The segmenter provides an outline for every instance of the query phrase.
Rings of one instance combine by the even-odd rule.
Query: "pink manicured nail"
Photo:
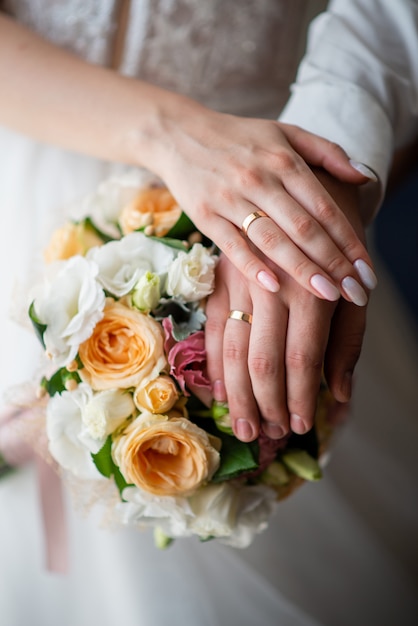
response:
[[[348,161],[352,167],[357,171],[361,173],[364,176],[374,182],[378,182],[378,179],[376,175],[369,167],[362,163],[352,160]]]
[[[307,429],[305,424],[301,417],[296,414],[291,414],[290,419],[291,430],[297,434],[304,434],[309,429]]]
[[[359,283],[353,278],[350,276],[346,276],[342,281],[342,286],[345,292],[351,301],[358,306],[364,306],[368,303],[368,298],[366,293]]]
[[[327,279],[320,274],[316,274],[311,277],[310,282],[311,285],[321,296],[330,301],[334,301],[339,299],[340,294],[337,288]]]
[[[253,430],[251,424],[246,420],[242,419],[238,419],[235,424],[235,431],[238,438],[243,441],[250,441],[253,437]]]
[[[226,391],[224,383],[221,379],[218,379],[214,382],[213,387],[213,393],[214,399],[218,402],[226,402],[227,398]]]
[[[269,291],[273,293],[277,293],[280,289],[280,285],[278,281],[271,275],[265,271],[261,270],[263,271],[258,272],[257,277],[258,282],[265,288]]]
[[[371,267],[367,263],[361,259],[357,259],[353,264],[360,278],[365,286],[370,289],[374,289],[377,285],[377,278]]]

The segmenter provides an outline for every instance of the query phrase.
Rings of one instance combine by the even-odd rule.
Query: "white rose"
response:
[[[176,252],[173,248],[147,237],[142,232],[134,232],[117,241],[110,242],[103,246],[91,249],[87,254],[87,258],[94,260],[99,268],[99,275],[98,279],[109,293],[119,298],[131,292],[142,276],[149,272],[165,278],[167,271],[175,256]]]
[[[155,496],[136,487],[128,487],[124,489],[122,494],[124,502],[117,505],[117,515],[121,523],[129,526],[150,527],[158,527],[169,537],[176,538],[190,536],[192,533],[189,527],[189,523],[193,516],[187,498],[167,496]]]
[[[251,542],[255,534],[260,532],[266,528],[268,519],[276,507],[276,494],[274,490],[264,486],[243,486],[238,483],[227,482],[216,484],[210,484],[198,490],[189,500],[194,516],[190,524],[191,530],[202,538],[214,537],[221,538],[223,543],[239,548],[247,547]]]
[[[260,533],[266,529],[270,518],[277,507],[277,495],[275,490],[264,485],[252,485],[243,487],[238,486],[239,493],[238,493],[237,516],[236,523],[229,537],[221,540],[222,542],[236,548],[245,548],[249,546],[253,539],[255,534]]]
[[[80,256],[76,256],[66,261],[60,261],[49,265],[46,271],[46,281],[35,297],[34,304],[35,313],[40,321],[47,326],[44,337],[47,352],[51,355],[56,365],[60,367],[69,363],[76,357],[80,344],[90,337],[96,324],[103,316],[103,310],[105,302],[105,296],[102,288],[96,279],[98,274],[98,268],[96,264]]]
[[[178,297],[187,302],[197,301],[209,295],[214,290],[216,258],[201,243],[196,243],[187,253],[181,251],[171,265],[168,272],[167,287],[167,293],[172,296]]]

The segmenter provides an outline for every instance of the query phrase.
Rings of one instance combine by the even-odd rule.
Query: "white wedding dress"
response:
[[[319,624],[326,626],[411,626],[417,623],[417,453],[418,434],[417,355],[413,326],[383,272],[369,309],[369,323],[362,357],[358,368],[351,420],[337,438],[325,478],[319,484],[307,485],[281,504],[269,528],[247,550],[233,550],[216,542],[200,543],[196,540],[179,540],[165,552],[156,550],[151,534],[127,530],[113,531],[97,527],[96,521],[76,513],[67,495],[70,551],[69,574],[53,574],[44,570],[44,548],[35,471],[29,465],[0,482],[0,623],[4,626],[115,626],[255,626],[305,626]],[[216,108],[241,114],[276,117],[285,103],[299,51],[296,45],[308,3],[300,0],[261,0],[245,3],[218,0],[133,0],[121,71],[187,94]],[[42,249],[53,228],[63,222],[63,209],[119,167],[38,143],[0,127],[0,202],[3,222],[0,230],[1,288],[1,392],[33,378],[41,351],[34,336],[7,317],[25,301],[28,287],[36,277]],[[58,44],[72,49],[92,62],[108,64],[111,53],[116,1],[12,0],[0,3],[2,8]]]

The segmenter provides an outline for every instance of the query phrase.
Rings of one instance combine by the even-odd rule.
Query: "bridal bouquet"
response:
[[[227,406],[213,401],[206,369],[204,340],[205,300],[214,288],[217,250],[199,234],[165,187],[147,173],[135,171],[102,183],[95,192],[80,202],[77,210],[83,217],[67,223],[55,233],[45,253],[46,265],[42,284],[36,287],[29,314],[48,358],[48,373],[40,383],[46,402],[46,430],[49,452],[62,472],[89,484],[108,483],[117,489],[118,501],[112,505],[114,517],[123,524],[154,527],[158,545],[164,546],[174,538],[195,535],[201,539],[218,538],[236,547],[248,546],[256,532],[263,531],[279,499],[289,494],[301,481],[319,479],[321,472],[318,460],[332,428],[329,418],[330,399],[325,389],[321,392],[315,429],[308,434],[275,441],[263,436],[253,443],[243,443],[233,436]]]

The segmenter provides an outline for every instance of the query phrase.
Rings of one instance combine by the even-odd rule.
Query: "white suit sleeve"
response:
[[[281,121],[300,126],[341,145],[351,158],[367,165],[378,175],[380,183],[369,183],[363,187],[364,218],[369,222],[380,202],[385,186],[393,150],[413,140],[418,135],[418,0],[331,0],[327,10],[316,18],[309,27],[307,51],[302,61],[288,102],[280,117]]]

